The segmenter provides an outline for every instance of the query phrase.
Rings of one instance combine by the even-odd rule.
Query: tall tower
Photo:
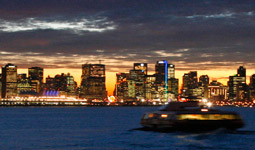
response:
[[[175,65],[171,64],[168,64],[168,79],[173,78],[175,78]]]
[[[12,64],[8,64],[2,67],[2,97],[5,98],[11,97],[13,96],[17,96],[17,66],[16,66]]]
[[[156,84],[161,85],[159,86],[164,86],[165,90],[165,101],[169,100],[168,99],[167,92],[168,94],[168,62],[165,60],[161,61],[157,61],[155,68],[156,72],[155,74],[156,78]]]
[[[199,81],[202,85],[203,86],[208,86],[209,84],[209,76],[207,75],[202,75],[199,77]]]
[[[243,100],[249,97],[248,92],[248,87],[246,83],[246,69],[242,66],[240,66],[237,70],[237,74],[233,76],[229,76],[228,87],[229,85],[229,99],[242,100]]]
[[[246,77],[246,68],[245,68],[242,66],[240,66],[237,71],[238,76],[242,77]]]
[[[147,74],[147,69],[148,71],[147,63],[134,63],[134,67],[133,70],[141,70],[146,76]]]
[[[105,81],[105,65],[101,64],[83,64],[82,67],[82,73],[81,92],[80,97],[82,97],[90,99],[102,99],[106,98],[107,95]]]
[[[196,94],[196,92],[195,92],[198,87],[197,72],[195,71],[190,71],[189,73],[185,73],[183,76],[183,80],[182,93],[183,96],[195,96]]]
[[[34,91],[38,93],[41,91],[41,87],[43,83],[43,68],[37,67],[30,67],[32,68],[28,68],[28,77],[30,81],[30,83]]]

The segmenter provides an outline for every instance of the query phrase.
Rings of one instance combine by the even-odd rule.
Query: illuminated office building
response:
[[[66,87],[67,85],[66,91],[68,96],[75,96],[76,94],[77,87],[77,83],[74,81],[74,77],[69,74],[71,73],[68,73],[66,77],[66,82],[67,80]]]
[[[134,63],[133,71],[134,70],[141,70],[146,76],[148,71],[147,63]]]
[[[129,86],[130,90],[129,91],[129,96],[133,98],[140,99],[144,99],[145,97],[145,80],[146,80],[144,72],[141,70],[130,70],[129,77],[129,83],[130,81]]]
[[[171,64],[168,64],[168,79],[173,78],[175,78],[175,65]]]
[[[145,87],[145,98],[149,100],[157,99],[158,97],[158,89],[156,85],[155,86],[156,79],[155,75],[148,75],[146,76]]]
[[[176,99],[178,97],[179,93],[179,80],[176,78],[171,78],[169,79],[168,80],[168,93],[172,93],[174,95],[174,99]]]
[[[116,85],[115,89],[114,94],[119,100],[123,99],[124,101],[124,99],[129,97],[128,94],[128,85],[129,73],[117,73],[116,76],[117,82],[116,80]]]
[[[202,90],[204,89],[200,88],[199,88],[198,84],[197,73],[196,71],[190,71],[189,73],[185,73],[183,76],[182,94],[182,96],[189,97],[201,97],[202,95]]]
[[[228,87],[229,85],[229,92],[228,90],[229,95],[229,99],[232,100],[242,100],[249,99],[249,89],[246,83],[246,69],[242,66],[240,66],[237,71],[237,74],[233,76],[229,76]]]
[[[41,88],[43,84],[43,68],[37,67],[30,67],[32,68],[28,68],[28,77],[30,81],[30,83],[34,91],[34,92],[39,93],[42,91]]]
[[[8,64],[2,67],[2,97],[5,98],[16,96],[17,96],[17,66],[16,66],[12,64]]]
[[[208,92],[209,80],[209,76],[207,75],[201,75],[199,78],[199,86],[202,90],[202,95],[200,95],[204,98],[208,98]]]
[[[164,93],[165,97],[165,101],[168,101],[170,98],[168,95],[171,94],[175,95],[170,97],[172,98],[171,99],[178,96],[178,79],[175,78],[175,65],[171,64],[167,64],[169,63],[165,60],[161,61],[157,61],[155,68],[155,73],[156,81],[155,83],[158,87],[158,91],[161,91],[158,93],[162,93],[162,87],[164,87],[165,91]]]
[[[167,85],[169,75],[168,74],[168,62],[165,60],[161,60],[163,61],[157,61],[156,65],[155,66],[155,71],[156,83],[159,87],[163,87],[164,88],[164,92],[162,93],[164,96],[165,101],[169,100],[168,99],[167,92],[168,94],[168,83]],[[157,89],[161,89],[163,88],[159,88]]]
[[[24,74],[18,74],[17,77],[17,92],[19,95],[24,94],[32,94],[32,92],[33,90],[28,78],[27,79],[27,74],[23,73]]]
[[[82,67],[81,86],[80,97],[90,99],[90,100],[95,99],[101,99],[101,100],[106,98],[107,94],[105,83],[105,65],[101,64],[83,64]]]
[[[250,91],[250,95],[252,99],[255,99],[255,74],[253,74],[250,78],[250,85],[249,83]]]

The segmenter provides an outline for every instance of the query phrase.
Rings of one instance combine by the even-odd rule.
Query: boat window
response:
[[[237,115],[233,114],[182,114],[178,115],[178,120],[231,120],[237,119],[241,118]]]

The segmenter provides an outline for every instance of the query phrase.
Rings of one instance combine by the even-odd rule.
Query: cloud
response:
[[[181,57],[184,55],[181,53],[171,53],[167,52],[164,50],[158,50],[154,52],[158,55],[160,56],[158,57]]]
[[[44,30],[48,29],[53,30],[68,30],[73,32],[74,33],[81,33],[85,31],[92,32],[102,32],[116,29],[116,25],[111,21],[107,21],[107,19],[106,18],[102,18],[93,20],[89,20],[85,18],[82,18],[78,20],[69,20],[71,21],[65,20],[53,20],[53,21],[34,18],[26,18],[28,19],[24,19],[15,21],[9,21],[1,19],[0,20],[0,31],[7,32],[20,32],[25,31],[40,30]]]
[[[208,19],[213,19],[228,18],[235,18],[240,16],[244,17],[242,16],[254,16],[254,12],[252,11],[248,11],[250,12],[240,12],[242,13],[228,12],[215,14],[211,14],[205,15],[207,14],[195,15],[187,16],[184,18],[191,19],[201,18]]]
[[[11,61],[21,67],[36,65],[47,68],[61,68],[65,67],[74,68],[79,68],[82,63],[98,63],[98,60],[105,60],[101,62],[106,64],[108,71],[127,71],[132,68],[134,62],[149,63],[152,71],[157,60],[167,59],[169,63],[174,63],[177,69],[186,70],[194,70],[199,69],[203,70],[215,68],[224,69],[241,64],[248,64],[248,66],[254,66],[254,60],[255,18],[254,11],[255,3],[242,2],[210,1],[211,0],[197,2],[195,6],[192,1],[187,0],[181,2],[176,0],[170,1],[160,1],[148,0],[144,1],[126,0],[122,0],[117,3],[113,0],[105,1],[101,0],[89,1],[62,1],[54,0],[36,1],[34,0],[24,4],[18,0],[14,0],[14,2],[6,1],[9,5],[1,5],[0,8],[0,53],[1,59],[0,63],[7,63]]]

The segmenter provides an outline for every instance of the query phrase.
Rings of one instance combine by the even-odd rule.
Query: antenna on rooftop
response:
[[[100,63],[104,60],[99,60],[99,64],[102,64]]]

